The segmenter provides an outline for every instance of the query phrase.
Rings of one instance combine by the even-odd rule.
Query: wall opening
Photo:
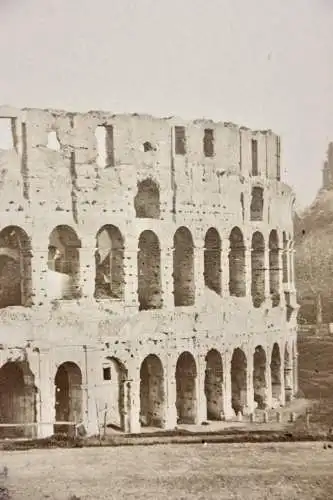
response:
[[[285,397],[285,401],[286,403],[291,401],[292,397],[293,389],[293,370],[291,357],[288,344],[286,343],[285,347],[284,358],[284,375]]]
[[[269,271],[270,287],[270,291],[272,302],[272,307],[277,307],[280,302],[280,291],[279,276],[280,272],[279,261],[279,242],[277,232],[276,230],[271,230],[269,238]]]
[[[221,295],[221,240],[219,234],[216,229],[210,228],[207,232],[205,238],[204,261],[204,278],[205,286],[219,295]]]
[[[32,255],[30,239],[23,229],[16,226],[8,226],[0,232],[0,308],[4,308],[10,306],[30,306],[32,303],[32,276],[31,261]]]
[[[251,221],[262,221],[263,219],[264,198],[263,197],[263,188],[256,186],[252,188],[252,193],[250,211],[250,215]]]
[[[245,219],[245,212],[244,199],[244,195],[245,194],[241,193],[240,197],[241,209],[242,219],[243,223]]]
[[[208,352],[206,358],[205,385],[205,393],[207,404],[207,420],[218,421],[224,419],[223,410],[223,371],[222,358],[220,354],[217,350],[213,349]]]
[[[165,400],[163,367],[159,358],[155,355],[149,354],[144,360],[141,365],[140,374],[140,422],[142,426],[163,428],[164,424],[164,406]]]
[[[138,183],[138,188],[137,193],[134,199],[134,206],[137,218],[143,218],[160,219],[160,195],[158,186],[152,179],[146,179]]]
[[[125,430],[125,390],[124,385],[127,378],[127,371],[125,367],[117,358],[111,357],[107,357],[103,365],[103,386],[102,390],[103,396],[102,407],[100,408],[105,415],[107,426],[119,430]]]
[[[181,227],[176,232],[174,236],[173,265],[174,295],[174,306],[190,306],[194,305],[195,301],[194,264],[194,248],[192,236],[189,230],[185,227]]]
[[[185,127],[183,126],[175,126],[175,154],[178,155],[185,155],[186,153],[186,134]]]
[[[231,374],[232,396],[232,407],[237,416],[240,411],[242,414],[247,403],[247,362],[246,357],[244,353],[240,348],[236,348],[233,353],[231,364]]]
[[[288,244],[287,237],[285,232],[283,232],[283,253],[282,257],[283,275],[283,283],[288,283]]]
[[[60,149],[60,143],[56,133],[57,132],[53,130],[49,132],[48,136],[48,140],[47,147],[55,151],[59,151]]]
[[[96,269],[95,282],[95,292],[94,296],[98,299],[109,298],[121,300],[124,298],[124,240],[118,228],[112,225],[104,225],[98,232],[96,238],[95,269]]]
[[[79,298],[81,295],[79,279],[80,277],[80,255],[79,250],[81,247],[81,243],[76,233],[71,227],[64,225],[58,225],[51,233],[49,239],[49,244],[48,267],[49,271],[52,275],[52,283],[56,298],[67,300]]]
[[[111,167],[115,166],[114,153],[114,130],[112,125],[102,125],[97,127],[95,131],[95,135],[97,143],[97,153],[98,151],[97,160],[97,164],[101,167]]]
[[[209,128],[205,129],[204,128],[203,148],[205,157],[213,157],[214,155],[214,130],[212,129],[207,129]]]
[[[258,144],[257,140],[253,139],[252,139],[251,144],[251,148],[252,168],[252,176],[257,176],[259,175],[258,164]]]
[[[10,118],[0,117],[0,150],[10,150],[17,147],[17,129],[16,131],[17,123],[17,118]]]
[[[229,239],[230,244],[229,259],[229,292],[231,296],[244,297],[246,293],[246,279],[245,256],[245,248],[243,236],[241,231],[238,227],[234,227],[231,232]]]
[[[56,421],[54,428],[54,433],[67,434],[71,434],[74,432],[75,424],[82,423],[82,376],[80,368],[74,362],[65,362],[58,367],[55,378],[55,399]],[[71,425],[62,424],[63,422],[73,423]]]
[[[176,400],[177,416],[177,423],[182,424],[195,424],[196,422],[197,403],[196,398],[196,382],[197,372],[195,360],[190,352],[183,352],[178,359],[176,367],[176,386],[177,396]]]
[[[13,362],[9,361],[2,366],[0,370],[0,419],[2,424],[31,424],[36,423],[36,398],[37,390],[35,386],[35,380],[27,362]],[[23,427],[0,427],[0,434],[1,438],[35,438],[37,434],[36,431],[36,426],[30,426]]]
[[[279,345],[276,343],[274,343],[271,360],[271,372],[272,394],[273,402],[281,402],[281,359]]]
[[[142,232],[139,239],[138,262],[138,288],[139,310],[158,309],[162,307],[161,268],[161,264],[160,247],[158,238],[154,232],[149,230]]]
[[[265,244],[263,236],[260,232],[254,232],[252,239],[251,266],[251,292],[253,305],[257,308],[261,306],[265,299]]]
[[[264,350],[261,346],[257,346],[255,349],[253,361],[253,380],[254,396],[254,400],[257,404],[257,409],[265,409],[267,405],[267,391],[266,368],[266,355]]]

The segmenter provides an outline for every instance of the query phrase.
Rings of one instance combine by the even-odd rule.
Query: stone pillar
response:
[[[202,241],[198,241],[195,243],[194,254],[194,275],[195,297],[195,304],[197,304],[204,292],[205,285],[204,282],[204,247]]]
[[[251,246],[251,242],[252,241],[247,238],[245,240],[244,238],[245,248],[245,286],[246,296],[252,303],[251,294],[251,271],[252,273],[251,264],[251,252],[252,254]]]
[[[177,416],[176,401],[177,395],[175,374],[176,368],[175,364],[169,357],[166,372],[165,382],[166,392],[165,418],[164,428],[168,430],[174,429],[177,425]]]
[[[298,357],[297,346],[296,341],[295,341],[293,349],[293,395],[297,395],[296,394],[298,391]]]
[[[38,354],[38,363],[39,365],[38,370],[39,374],[38,378],[39,406],[37,414],[38,428],[37,427],[38,438],[45,438],[54,434],[54,423],[56,419],[55,404],[55,390],[54,377],[52,372],[50,356],[51,354],[49,350],[43,350],[41,349]]]
[[[284,386],[285,398],[285,402],[287,402],[291,400],[293,395],[293,372],[292,357],[292,353],[290,353],[289,356],[289,363],[286,363],[285,358],[284,361]]]
[[[196,424],[200,425],[203,422],[207,420],[207,404],[205,394],[205,370],[206,368],[205,355],[200,354],[197,358],[197,367],[196,390],[196,403],[197,401],[196,410],[197,408]]]
[[[80,285],[81,295],[82,299],[92,302],[94,301],[95,283],[96,270],[95,261],[96,242],[94,238],[90,237],[92,238],[82,240],[83,247],[80,250]]]
[[[269,256],[269,252],[268,243],[266,243],[264,253],[264,262],[265,282],[265,292],[264,290],[265,298],[265,307],[269,309],[272,307],[272,303],[270,291],[270,275]]]
[[[124,299],[125,307],[138,309],[139,305],[138,300],[138,273],[137,256],[138,250],[137,245],[137,240],[129,235],[125,235],[125,239],[126,243],[124,251]]]
[[[280,299],[280,306],[285,308],[286,304],[284,292],[283,275],[283,246],[279,245],[279,252],[278,256],[279,268],[279,276],[278,283]],[[280,237],[279,240],[280,242]]]
[[[232,419],[235,415],[232,406],[232,394],[231,371],[231,365],[232,353],[224,352],[223,357],[223,406],[225,419],[228,420]]]
[[[35,306],[39,306],[46,305],[49,301],[48,296],[48,240],[42,237],[38,238],[36,237],[33,244],[31,263],[31,287],[32,301]]]
[[[129,421],[128,430],[129,433],[140,433],[141,429],[140,420],[140,378],[139,372],[135,380],[129,379],[127,383],[128,393],[128,412],[129,414],[128,423]]]
[[[223,238],[222,242],[221,243],[221,268],[222,272],[221,283],[221,293],[222,297],[228,297],[230,296],[229,285],[229,278],[230,280],[229,272],[229,259],[230,243],[228,238]]]
[[[247,375],[246,402],[246,406],[244,409],[244,414],[249,414],[253,413],[254,409],[254,398],[253,375],[253,354],[250,350],[247,354]]]
[[[161,245],[161,281],[163,304],[163,308],[171,311],[174,307],[173,282],[173,251],[171,247]]]

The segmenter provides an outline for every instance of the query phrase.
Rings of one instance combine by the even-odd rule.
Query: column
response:
[[[292,360],[292,356],[293,355],[289,354],[289,362],[286,363],[286,360],[284,360],[284,382],[285,388],[284,386],[285,396],[285,403],[289,402],[292,398],[293,394],[293,371]]]
[[[265,307],[269,309],[272,307],[272,303],[270,291],[270,272],[269,257],[269,253],[268,242],[265,242],[264,259],[265,284],[265,288],[264,292],[265,298]]]
[[[205,285],[204,284],[204,246],[202,241],[196,241],[194,251],[194,275],[195,297],[195,304],[197,304],[204,292]]]
[[[161,245],[161,284],[162,288],[163,308],[171,311],[174,307],[173,284],[173,249],[165,245]]]
[[[279,274],[278,283],[280,299],[280,307],[285,307],[286,305],[285,297],[284,293],[283,276],[283,254],[284,250],[283,249],[283,244],[281,247],[280,243],[282,236],[283,235],[280,235],[279,240],[279,245],[278,264]]]
[[[221,291],[222,297],[228,297],[230,296],[229,285],[229,278],[230,280],[229,272],[229,259],[230,243],[228,238],[223,238],[221,244],[221,267],[220,267],[222,271],[221,286]]]
[[[127,381],[128,408],[128,432],[133,434],[134,433],[140,433],[141,429],[140,420],[140,377],[139,372],[135,380],[131,379]]]
[[[55,406],[55,388],[50,357],[53,354],[48,350],[41,349],[38,354],[39,372],[39,379],[38,383],[39,397],[38,426],[38,438],[45,438],[54,434],[54,423],[56,419]]]
[[[244,237],[245,249],[245,294],[247,298],[251,301],[251,274],[252,270],[251,261],[251,240],[247,238],[245,239]]]
[[[196,410],[197,408],[196,424],[199,425],[203,422],[207,420],[207,404],[205,394],[205,370],[206,368],[205,355],[201,354],[197,357],[197,367],[196,390]]]
[[[90,350],[88,346],[83,346],[84,356],[84,369],[82,374],[83,378],[82,388],[83,402],[82,408],[83,424],[88,435],[96,435],[100,432],[96,403],[94,379],[94,373],[91,369],[92,367],[99,366],[99,354],[94,349]]]
[[[176,368],[176,363],[173,359],[168,357],[165,382],[166,392],[165,418],[164,429],[170,430],[174,429],[177,425],[177,416],[176,401],[177,397],[176,382],[175,374]]]
[[[32,301],[35,306],[43,306],[49,303],[48,294],[48,239],[41,237],[35,237],[33,243],[31,263],[31,289]]]
[[[94,302],[95,284],[95,278],[96,272],[95,261],[96,241],[94,237],[89,237],[82,240],[83,247],[80,250],[80,282],[81,296],[85,301]]]
[[[234,411],[232,408],[232,393],[231,370],[231,365],[232,353],[226,352],[223,355],[223,404],[225,420],[231,420],[235,415]]]
[[[133,308],[138,309],[138,277],[137,254],[138,250],[137,245],[138,245],[137,240],[129,235],[125,235],[125,239],[126,245],[124,251],[124,302],[126,308]]]

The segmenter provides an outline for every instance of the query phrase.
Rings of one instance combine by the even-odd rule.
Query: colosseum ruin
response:
[[[295,199],[292,191],[280,178],[280,138],[271,131],[253,131],[230,123],[205,120],[185,121],[176,117],[159,118],[135,114],[115,114],[99,111],[73,113],[60,110],[20,109],[0,106],[1,169],[0,296],[1,345],[0,356],[0,436],[46,437],[81,425],[87,435],[97,435],[102,423],[128,433],[137,433],[144,427],[174,429],[178,424],[195,425],[210,421],[229,421],[242,414],[245,418],[257,409],[283,407],[297,393],[297,307],[294,275],[292,211]]]

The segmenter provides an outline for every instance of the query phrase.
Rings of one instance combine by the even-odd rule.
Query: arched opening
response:
[[[288,283],[288,244],[287,237],[285,232],[283,232],[283,253],[282,257],[283,275],[283,283]]]
[[[246,279],[245,256],[245,248],[243,236],[241,230],[237,227],[232,229],[229,239],[230,243],[229,260],[229,291],[231,296],[241,297],[245,296],[246,292]]]
[[[151,179],[146,179],[138,183],[138,188],[137,193],[134,200],[134,206],[137,218],[145,218],[160,219],[160,195],[158,185]]]
[[[277,232],[276,230],[271,230],[269,238],[269,270],[270,292],[272,300],[272,307],[277,307],[280,302],[280,294],[279,275],[280,271],[279,262],[279,242]]]
[[[279,345],[276,343],[274,343],[271,359],[271,374],[272,392],[272,396],[273,402],[280,403],[281,401],[281,359]]]
[[[141,233],[139,240],[138,263],[138,287],[139,309],[140,310],[158,309],[162,307],[161,270],[160,253],[160,247],[158,238],[154,232],[148,230]]]
[[[124,385],[127,379],[127,371],[124,365],[117,358],[111,357],[107,357],[103,364],[103,376],[102,395],[99,409],[105,416],[107,426],[117,429],[125,430],[125,407],[126,403],[125,398],[125,389]]]
[[[257,346],[255,349],[253,361],[253,380],[254,396],[254,400],[257,404],[257,409],[263,409],[266,407],[267,399],[267,394],[266,371],[266,355],[264,350],[261,346]]]
[[[257,186],[252,188],[252,194],[250,210],[250,215],[251,221],[262,221],[263,219],[263,211],[264,205],[263,188]]]
[[[204,261],[204,276],[205,286],[220,295],[221,293],[221,240],[219,234],[216,229],[210,228],[207,232],[205,238]]]
[[[186,424],[192,424],[196,423],[196,413],[197,409],[196,392],[196,382],[197,372],[195,360],[190,352],[183,352],[178,359],[176,367],[176,385],[177,397],[176,401],[177,415],[177,423]]]
[[[205,384],[205,394],[207,402],[207,419],[210,420],[218,421],[223,419],[223,368],[221,355],[217,350],[213,349],[208,352],[206,359]]]
[[[36,423],[36,398],[37,390],[35,386],[35,380],[27,362],[13,362],[9,361],[2,366],[0,370],[0,420],[2,424],[22,424],[22,427],[18,426],[12,427],[0,427],[0,434],[1,438],[17,438],[19,437],[32,438],[36,437],[36,427],[32,425],[28,425],[24,426],[24,424],[32,424]]]
[[[251,266],[251,289],[252,299],[254,307],[260,307],[265,299],[265,245],[263,235],[259,232],[254,232],[252,239]]]
[[[162,428],[164,420],[164,405],[165,401],[164,386],[164,377],[162,364],[159,358],[155,355],[149,354],[144,360],[141,365],[140,374],[140,422],[142,426],[149,426]]]
[[[285,399],[286,403],[291,401],[292,397],[293,389],[293,369],[291,356],[288,344],[286,343],[285,347],[284,358],[284,377],[285,395]]]
[[[190,306],[194,305],[195,301],[194,264],[194,248],[192,236],[189,230],[185,227],[181,227],[176,232],[174,236],[173,267],[174,293],[174,306]]]
[[[49,251],[48,262],[49,276],[52,281],[52,289],[49,285],[55,298],[68,300],[78,298],[81,296],[79,281],[80,269],[80,255],[79,250],[81,247],[81,243],[76,233],[71,227],[64,225],[58,225],[51,233],[49,239]]]
[[[82,376],[80,368],[74,362],[66,362],[58,367],[55,379],[55,388],[56,394],[55,398],[56,422],[54,426],[54,433],[72,434],[75,425],[82,422]],[[71,423],[71,425],[63,424],[63,422]]]
[[[8,226],[0,232],[0,308],[4,308],[10,306],[28,306],[32,305],[31,257],[32,257],[30,240],[24,230],[16,226]]]
[[[95,265],[96,269],[95,280],[95,298],[99,299],[104,298],[109,298],[121,300],[124,298],[124,243],[123,238],[118,228],[112,225],[104,225],[98,232],[96,236],[96,242]]]
[[[246,357],[244,353],[241,349],[236,348],[233,353],[231,364],[231,373],[232,395],[232,408],[237,415],[240,411],[242,414],[247,402],[247,362]]]

